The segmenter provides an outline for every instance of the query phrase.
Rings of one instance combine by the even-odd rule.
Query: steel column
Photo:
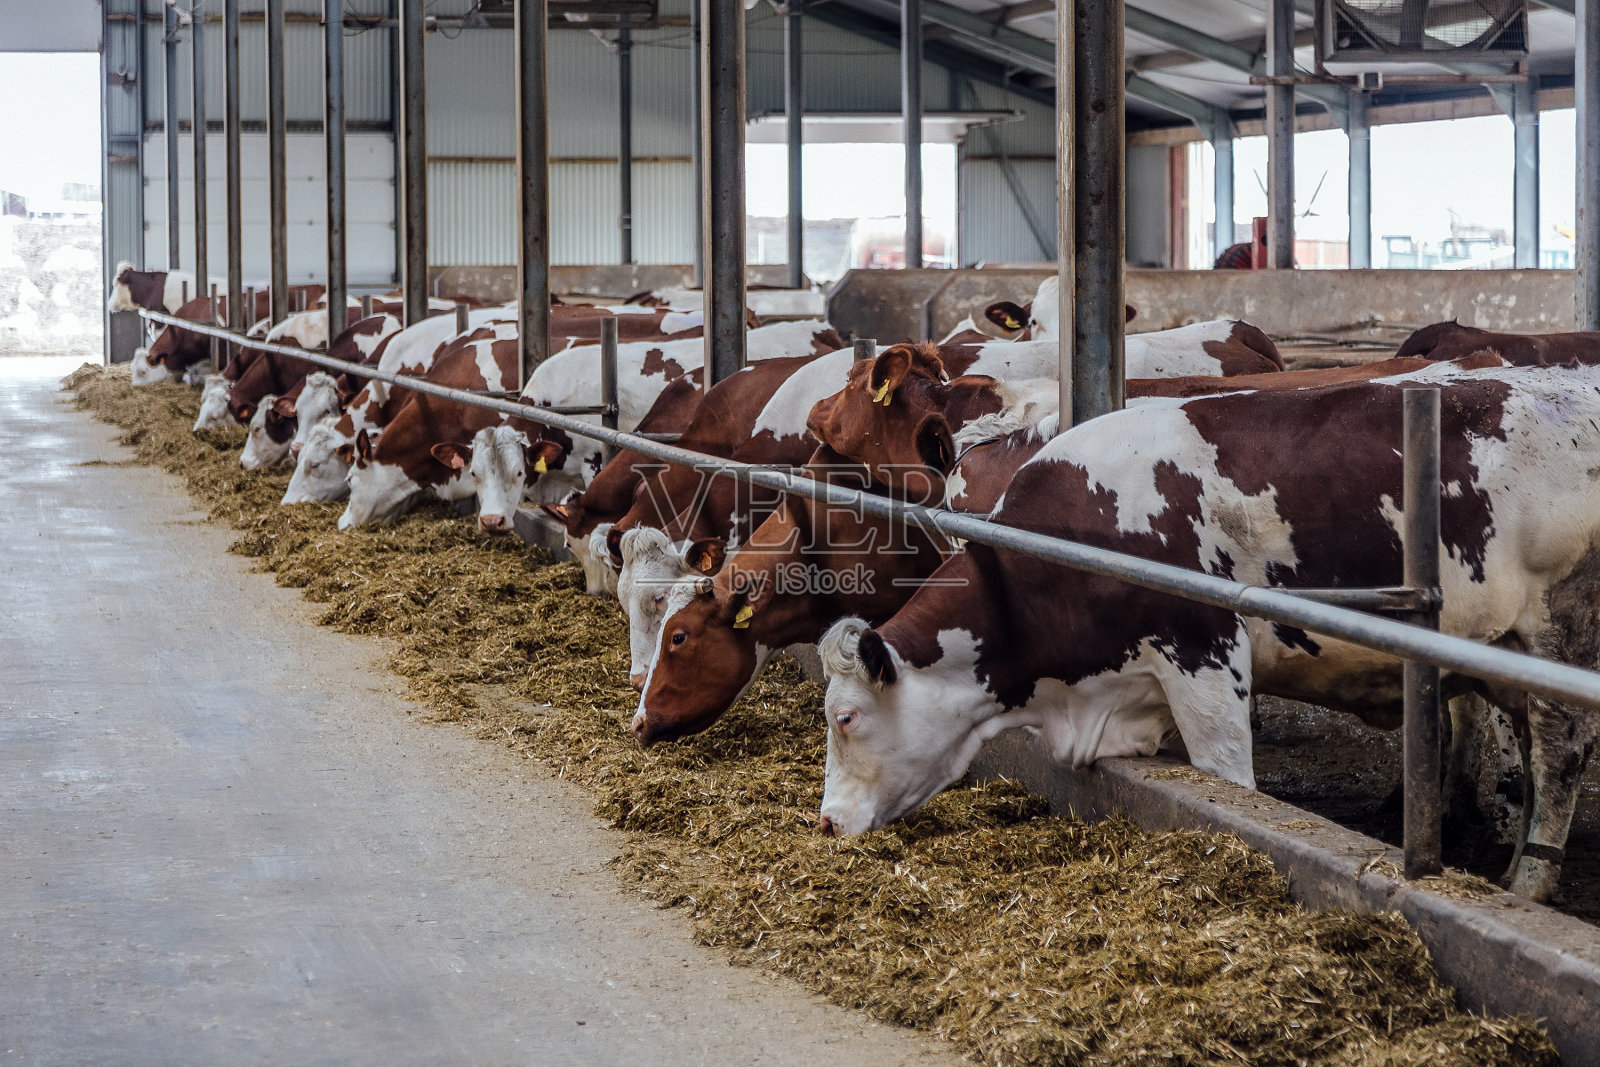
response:
[[[699,0],[702,25],[703,135],[702,158],[706,161],[704,195],[709,215],[704,257],[706,262],[705,331],[707,387],[724,380],[746,366],[745,181],[744,175],[746,91],[744,5],[726,0]]]
[[[1056,23],[1055,84],[1058,319],[1058,433],[1071,427],[1074,404],[1075,329],[1067,329],[1068,313],[1075,305],[1076,263],[1075,217],[1076,95],[1075,18],[1068,16],[1074,5],[1067,0],[1059,0]]]
[[[253,309],[244,307],[242,228],[242,169],[240,113],[240,43],[239,0],[224,0],[225,135],[227,280],[227,306],[229,323],[235,330],[244,331],[250,327]],[[229,362],[237,352],[230,346],[224,359]]]
[[[1519,268],[1536,268],[1540,265],[1539,144],[1539,120],[1535,86],[1531,82],[1513,85],[1514,162],[1513,185],[1515,266]]]
[[[922,134],[922,80],[923,52],[921,0],[901,0],[901,69],[903,136],[905,155],[905,268],[916,269],[923,267],[922,168],[921,156]]]
[[[633,160],[632,137],[633,102],[631,52],[631,32],[623,28],[618,33],[618,63],[619,109],[618,123],[619,141],[618,159],[619,173],[619,198],[620,262],[627,265],[634,262],[633,239],[633,211],[632,172]]]
[[[1404,664],[1404,796],[1403,837],[1406,878],[1413,879],[1441,872],[1442,806],[1440,787],[1440,728],[1439,667],[1409,659]],[[1433,388],[1407,388],[1403,395],[1403,526],[1404,530],[1403,583],[1412,590],[1437,591],[1440,584],[1440,392]],[[1436,600],[1430,610],[1412,613],[1406,621],[1437,632],[1439,625],[1439,606]]]
[[[1217,257],[1233,244],[1234,222],[1234,144],[1235,130],[1227,108],[1217,106],[1214,110],[1211,139],[1214,153],[1214,211],[1215,217],[1213,247],[1213,256]]]
[[[1123,407],[1124,389],[1125,146],[1124,105],[1124,4],[1082,0],[1074,5],[1073,183],[1074,243],[1062,246],[1074,250],[1075,280],[1070,293],[1063,291],[1058,313],[1065,332],[1069,313],[1073,330],[1071,423],[1076,424]]]
[[[193,149],[194,187],[193,193],[194,223],[195,271],[198,296],[208,292],[209,279],[207,187],[207,167],[204,39],[205,35],[204,2],[196,0],[191,11],[192,111],[191,125]]]
[[[400,0],[401,69],[400,73],[402,158],[404,250],[402,281],[404,292],[404,320],[408,325],[424,320],[428,314],[428,246],[425,63],[425,20],[423,0]]]
[[[524,386],[532,372],[549,356],[550,337],[548,79],[548,0],[518,0],[515,11],[515,59],[518,132],[519,246],[518,273],[519,368],[518,387]]]
[[[267,104],[270,220],[269,225],[270,255],[270,317],[274,323],[282,321],[288,313],[286,129],[284,28],[284,0],[266,0],[266,56],[268,85]]]
[[[1575,11],[1577,42],[1575,57],[1576,147],[1576,323],[1579,330],[1600,330],[1600,0],[1577,0]]]
[[[345,117],[343,48],[343,0],[324,0],[324,58],[325,94],[324,139],[326,174],[326,237],[328,336],[330,341],[344,331],[347,324],[347,259]]]
[[[786,95],[788,200],[787,205],[787,237],[788,283],[791,288],[800,288],[804,283],[803,145],[804,86],[803,45],[803,0],[790,0],[788,15],[785,20],[784,52]]]
[[[181,264],[180,233],[180,219],[178,127],[178,59],[177,14],[175,7],[163,6],[164,48],[164,113],[163,126],[167,172],[166,182],[167,206],[168,270],[178,270]]]
[[[1268,145],[1268,267],[1286,270],[1293,267],[1294,221],[1294,157],[1295,106],[1293,85],[1279,84],[1266,87],[1266,118]],[[1293,62],[1294,12],[1293,0],[1272,0],[1269,19],[1268,54],[1269,74],[1286,79],[1294,74]]]
[[[1348,212],[1349,218],[1349,267],[1357,269],[1371,268],[1371,142],[1368,98],[1363,92],[1351,92],[1347,131],[1349,142]]]
[[[704,124],[703,118],[704,100],[702,50],[701,0],[689,0],[691,77],[691,168],[694,192],[693,287],[702,290],[705,285],[705,255],[706,233],[705,206],[705,161],[703,152]]]
[[[618,429],[620,406],[618,388],[618,324],[615,316],[609,316],[601,320],[601,387],[602,425],[611,430]],[[603,460],[607,462],[616,454],[616,447],[606,442],[602,447]]]

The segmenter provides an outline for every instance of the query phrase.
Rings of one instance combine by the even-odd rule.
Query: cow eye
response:
[[[659,593],[654,596],[652,601],[655,606],[659,607],[664,603],[665,597],[665,593]]]
[[[680,645],[686,640],[687,634],[683,631],[677,631],[672,638],[672,644],[675,646]]]
[[[847,731],[853,725],[856,720],[856,715],[852,712],[840,712],[836,717],[836,721],[841,731]]]

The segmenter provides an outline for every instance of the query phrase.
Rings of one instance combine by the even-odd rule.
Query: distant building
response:
[[[26,198],[22,195],[0,190],[0,216],[12,216],[26,219],[28,215]]]

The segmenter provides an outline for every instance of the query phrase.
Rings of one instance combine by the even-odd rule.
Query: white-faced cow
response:
[[[1172,732],[1181,735],[1196,767],[1253,786],[1248,708],[1252,691],[1321,703],[1391,725],[1399,712],[1400,662],[1354,646],[971,544],[889,621],[874,630],[858,619],[838,622],[822,642],[828,687],[829,751],[823,812],[825,830],[856,834],[901,818],[961,775],[985,740],[1010,727],[1028,725],[1042,733],[1060,759],[1081,766],[1105,756],[1149,755]],[[1018,472],[994,516],[1000,523],[1255,584],[1285,587],[1372,587],[1400,580],[1402,518],[1400,438],[1402,377],[1312,389],[1159,401],[1092,420],[1056,438]],[[1600,660],[1600,632],[1592,608],[1600,591],[1600,468],[1600,369],[1492,368],[1430,379],[1443,391],[1443,630],[1592,667]],[[1533,798],[1510,876],[1513,891],[1540,900],[1553,893],[1580,775],[1595,745],[1600,717],[1574,707],[1492,688],[1487,694],[1527,730]]]

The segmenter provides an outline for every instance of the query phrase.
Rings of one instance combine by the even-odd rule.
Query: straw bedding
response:
[[[393,667],[441,719],[457,720],[590,789],[599,815],[628,834],[618,873],[642,892],[689,913],[697,937],[739,961],[789,976],[838,1003],[948,1039],[972,1057],[997,1064],[1554,1064],[1550,1042],[1528,1019],[1484,1019],[1457,1011],[1421,945],[1398,917],[1308,913],[1295,906],[1268,859],[1230,836],[1189,832],[1147,833],[1120,819],[1092,825],[1049,815],[1010,784],[950,790],[899,827],[838,842],[815,832],[824,753],[820,690],[786,661],[770,671],[716,729],[687,742],[641,752],[625,730],[637,697],[627,685],[626,627],[614,604],[584,596],[581,572],[508,538],[487,538],[440,506],[426,506],[393,527],[336,533],[337,505],[278,506],[288,472],[245,472],[236,465],[243,430],[191,434],[198,396],[184,386],[131,387],[125,373],[85,366],[64,383],[80,405],[119,427],[139,458],[180,476],[213,517],[239,532],[233,549],[323,606],[322,624],[394,639]]]

